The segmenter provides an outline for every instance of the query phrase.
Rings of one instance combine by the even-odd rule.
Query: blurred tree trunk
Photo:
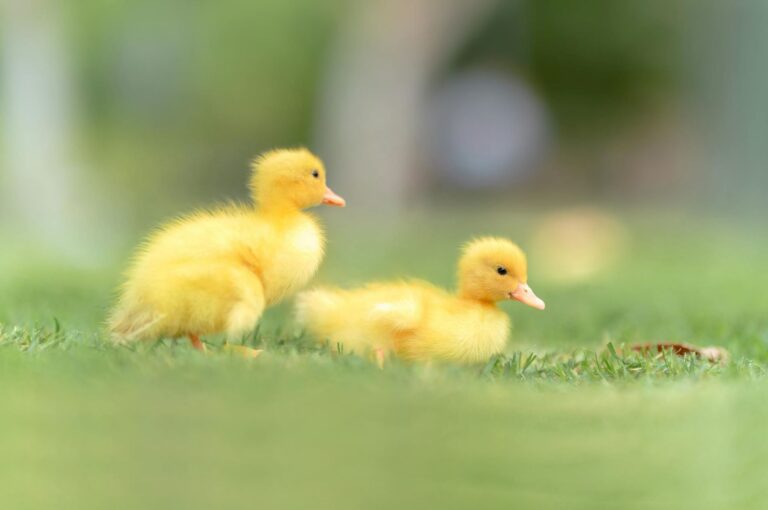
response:
[[[741,2],[721,2],[715,1],[694,3],[694,9],[701,17],[692,38],[690,61],[694,63],[693,76],[697,92],[697,109],[701,113],[700,124],[707,141],[705,148],[711,187],[706,201],[725,211],[764,210],[768,203],[768,67],[765,63],[768,50],[768,1],[748,0]]]
[[[430,82],[445,62],[499,0],[371,0],[352,4],[353,8],[343,27],[335,48],[320,97],[316,136],[321,152],[340,191],[346,194],[351,205],[370,211],[396,211],[404,205],[409,190],[415,183],[414,174],[418,167],[420,125],[422,121],[427,91]]]
[[[2,57],[0,61],[0,103],[2,107],[2,174],[2,193],[7,226],[48,247],[63,251],[77,252],[77,241],[73,236],[77,232],[75,204],[73,198],[76,177],[73,149],[73,95],[57,0],[2,0],[0,8],[0,31],[2,35]]]

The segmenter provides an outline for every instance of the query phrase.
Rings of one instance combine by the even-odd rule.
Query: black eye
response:
[[[312,176],[315,178],[319,178],[319,171],[317,170],[313,170],[312,172]]]
[[[499,275],[503,275],[502,276],[507,274],[507,270],[505,267],[501,266],[500,266],[498,267],[497,267],[496,271]]]

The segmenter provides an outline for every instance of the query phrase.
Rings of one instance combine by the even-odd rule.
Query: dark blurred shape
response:
[[[679,85],[681,48],[686,11],[683,0],[585,0],[575,4],[566,0],[545,1],[527,0],[522,11],[527,42],[523,59],[534,81],[551,104],[563,128],[583,132],[586,124],[598,128],[607,124],[622,124],[636,114],[656,105],[660,99],[676,91]]]

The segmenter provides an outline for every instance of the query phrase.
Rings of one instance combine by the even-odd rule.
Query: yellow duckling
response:
[[[199,336],[223,332],[231,339],[239,339],[255,327],[264,309],[303,287],[316,272],[324,254],[324,235],[316,219],[301,210],[320,204],[344,206],[346,202],[326,186],[326,173],[322,161],[305,149],[268,151],[253,162],[250,188],[255,207],[231,205],[212,211],[200,211],[174,221],[159,229],[139,251],[127,274],[118,302],[109,319],[109,327],[113,340],[120,341],[188,336],[195,348],[205,350]]]
[[[482,238],[471,242],[465,248],[458,267],[458,291],[455,295],[421,281],[376,283],[357,290],[317,289],[300,293],[297,303],[297,318],[316,339],[342,346],[344,352],[375,353],[380,367],[387,352],[407,360],[420,361],[432,359],[469,363],[480,362],[503,350],[508,340],[509,317],[495,305],[497,301],[516,300],[540,310],[545,309],[545,303],[535,295],[527,283],[527,260],[521,249],[510,241],[499,238]]]

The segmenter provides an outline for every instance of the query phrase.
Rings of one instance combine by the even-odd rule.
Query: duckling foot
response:
[[[256,349],[240,345],[226,344],[222,347],[225,352],[236,354],[244,358],[249,359],[253,359],[259,357],[263,353],[263,349]]]
[[[193,348],[199,351],[203,352],[207,351],[205,344],[201,340],[199,336],[195,334],[188,334],[188,337]]]

